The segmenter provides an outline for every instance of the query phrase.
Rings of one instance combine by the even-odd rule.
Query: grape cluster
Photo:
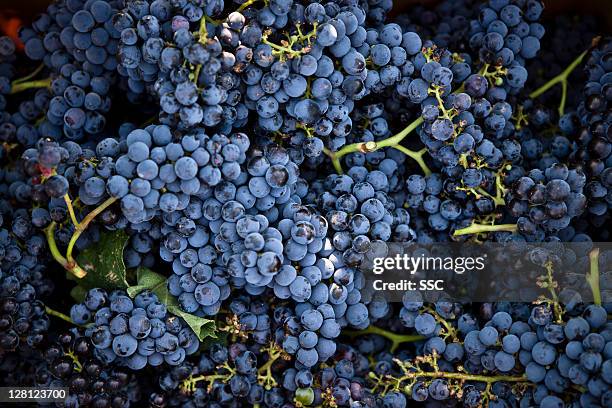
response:
[[[197,359],[185,363],[157,376],[161,391],[151,397],[154,406],[168,405],[177,406],[189,401],[199,404],[205,404],[211,400],[221,401],[232,400],[247,404],[264,404],[268,406],[274,406],[287,401],[296,401],[306,404],[318,404],[334,402],[343,407],[352,399],[371,404],[375,399],[363,386],[363,379],[368,370],[367,358],[351,347],[345,346],[338,352],[338,361],[314,375],[309,371],[304,369],[288,368],[275,350],[262,346],[248,347],[237,341],[226,346],[214,345]],[[270,372],[268,367],[273,367]]]
[[[36,373],[36,387],[65,387],[69,389],[65,404],[71,406],[122,407],[130,406],[141,398],[141,390],[134,374],[118,368],[112,368],[103,366],[93,358],[94,347],[89,339],[77,330],[59,333],[52,343],[45,348],[40,357],[41,361]]]
[[[612,402],[609,250],[596,241],[609,241],[611,157],[609,105],[612,63],[609,32],[591,17],[547,17],[539,0],[441,0],[436,6],[373,0],[56,0],[14,39],[0,36],[0,381],[3,385],[67,387],[69,406],[236,407],[377,407],[438,406],[547,408],[609,406]],[[435,298],[412,290],[399,293],[400,303],[371,288],[367,268],[372,259],[390,256],[398,246],[430,245],[435,255],[454,255],[449,246],[480,254],[480,244],[504,246],[490,261],[497,295],[521,299],[537,291],[535,303],[471,301],[473,292],[488,285],[466,276]],[[459,271],[440,268],[427,277],[445,280]]]
[[[479,10],[478,19],[470,20],[470,46],[478,52],[478,56],[483,63],[490,64],[507,69],[508,82],[511,91],[520,89],[523,85],[515,86],[514,81],[525,82],[527,75],[525,67],[525,61],[536,57],[540,48],[540,40],[544,36],[545,30],[544,26],[538,22],[545,6],[538,0],[532,0],[513,2],[501,0],[503,1],[490,1]]]
[[[115,30],[120,33],[118,55],[119,64],[118,69],[119,74],[127,79],[127,88],[131,92],[127,95],[133,99],[145,92],[145,87],[158,80],[159,69],[156,65],[160,62],[161,55],[164,44],[163,34],[167,33],[172,15],[173,8],[170,2],[161,1],[151,2],[142,1],[127,3],[125,8],[115,13],[112,17],[112,25]]]
[[[81,64],[87,73],[97,75],[115,70],[117,66],[116,56],[119,34],[110,23],[111,18],[117,2],[99,1],[84,2],[80,1],[62,2],[50,5],[46,13],[39,15],[30,27],[24,27],[20,32],[20,39],[24,44],[26,55],[34,61],[41,60],[49,67],[59,70],[72,60]]]
[[[236,59],[240,66],[242,80],[244,84],[245,106],[257,114],[257,124],[264,132],[279,132],[283,134],[303,133],[307,135],[304,154],[311,157],[320,156],[325,143],[334,151],[343,145],[352,128],[352,123],[349,114],[354,108],[355,101],[364,97],[367,92],[364,82],[367,74],[365,57],[357,50],[364,45],[366,37],[364,25],[366,14],[362,9],[350,6],[348,2],[328,3],[327,7],[317,3],[291,7],[291,2],[279,2],[278,7],[269,8],[280,15],[270,25],[264,12],[254,15],[245,11],[244,16],[230,15],[241,20],[244,25],[240,34],[234,37],[240,44],[236,50]],[[274,29],[261,29],[261,23],[274,26]],[[342,70],[335,68],[334,59],[340,61]]]
[[[16,72],[15,64],[17,59],[16,51],[17,47],[14,41],[6,36],[1,36],[0,41],[0,139],[4,143],[18,143],[24,146],[33,146],[40,137],[40,131],[33,123],[46,113],[51,96],[47,89],[40,89],[31,97],[25,98],[15,107],[6,99],[20,87],[18,80],[13,83]],[[11,153],[5,144],[2,149],[2,158]]]
[[[509,205],[513,216],[518,217],[517,224],[519,231],[526,236],[533,236],[558,231],[568,227],[572,218],[579,216],[585,209],[587,200],[583,192],[586,181],[584,174],[580,170],[570,169],[561,164],[555,164],[543,172],[538,169],[531,170],[527,176],[521,177],[514,185],[510,195]]]
[[[158,125],[144,129],[136,129],[129,133],[126,139],[127,151],[122,153],[118,143],[112,139],[105,139],[97,145],[102,156],[116,157],[116,174],[109,178],[98,194],[104,194],[104,187],[110,196],[121,200],[122,213],[129,222],[136,224],[149,220],[159,213],[171,213],[185,209],[189,203],[189,197],[193,196],[205,198],[210,195],[223,196],[227,194],[231,184],[241,176],[240,164],[244,161],[249,142],[244,134],[238,133],[229,137],[222,135],[208,136],[202,132],[186,135],[180,141],[176,142],[170,128],[164,125]]]
[[[67,64],[62,66],[60,74],[51,84],[51,88],[53,97],[49,103],[49,110],[46,116],[49,124],[62,131],[66,138],[70,140],[80,140],[86,135],[96,135],[102,132],[106,124],[105,114],[110,110],[111,99],[108,95],[111,82],[106,76],[93,76],[74,65]],[[55,131],[54,136],[60,140],[61,133]]]
[[[161,374],[158,378],[160,391],[151,397],[152,406],[178,406],[191,402],[204,405],[212,400],[231,401],[229,400],[242,401],[246,404],[262,403],[266,400],[284,400],[280,389],[276,387],[267,390],[256,382],[258,363],[258,356],[263,358],[263,354],[258,349],[254,352],[248,349],[242,343],[234,343],[228,346],[215,345],[206,353],[202,353],[197,361],[185,363]],[[187,396],[185,390],[191,390],[191,395]]]
[[[610,210],[610,197],[612,174],[610,163],[612,159],[612,151],[607,130],[610,124],[609,90],[612,68],[609,61],[611,48],[610,41],[604,43],[592,53],[585,68],[587,80],[583,88],[583,99],[577,107],[576,111],[580,118],[580,129],[577,140],[580,148],[574,154],[576,161],[587,164],[584,167],[591,177],[585,188],[585,193],[589,200],[588,212],[600,220]]]
[[[45,242],[43,237],[35,232],[28,214],[17,210],[11,217],[7,214],[0,215],[0,280],[0,347],[3,352],[7,352],[37,346],[44,342],[50,323],[42,300],[52,292],[53,284],[44,273],[45,251]]]
[[[450,304],[436,303],[434,308],[422,312],[423,303],[412,296],[403,300],[404,322],[428,339],[420,345],[425,360],[439,369],[453,373],[455,364],[461,364],[466,373],[477,375],[484,373],[496,373],[501,376],[491,389],[485,390],[477,386],[457,384],[451,379],[428,379],[427,370],[416,376],[410,396],[414,401],[437,400],[448,400],[455,391],[461,388],[462,402],[465,406],[480,406],[483,400],[492,396],[507,403],[534,404],[543,407],[564,405],[563,397],[567,395],[572,384],[588,385],[588,392],[580,396],[580,404],[606,404],[610,397],[610,382],[603,370],[607,369],[605,349],[609,336],[609,327],[606,323],[605,312],[602,307],[592,305],[569,312],[572,316],[565,321],[555,321],[554,312],[546,306],[524,307],[520,305],[510,305],[478,310],[473,313],[466,312],[458,305],[449,308]],[[534,389],[517,398],[502,377],[523,371],[528,381],[539,385]],[[398,361],[387,361],[380,357],[374,370],[376,374],[392,372],[391,377],[399,376],[395,364],[399,364],[400,371],[407,368]],[[363,352],[384,354],[384,345],[375,338],[365,338],[356,344]],[[442,316],[446,323],[443,327],[437,323]],[[401,395],[391,397],[402,399],[407,398]],[[421,369],[418,363],[412,368]],[[461,342],[450,340],[460,338]]]
[[[409,242],[417,236],[409,227],[410,215],[404,208],[396,208],[395,202],[389,193],[389,178],[394,173],[392,167],[386,172],[379,170],[370,171],[361,164],[350,168],[346,175],[331,175],[322,180],[315,181],[311,186],[312,192],[308,197],[316,201],[316,206],[322,210],[329,223],[328,234],[330,242],[325,245],[325,253],[340,258],[350,269],[360,265],[374,243],[391,241],[391,238]]]
[[[15,74],[15,70],[13,64],[16,58],[15,54],[16,48],[15,44],[8,36],[2,36],[0,39],[0,111],[5,111],[7,107],[6,95],[11,92],[11,81]]]
[[[581,405],[598,404],[604,406],[612,399],[610,370],[612,363],[609,352],[604,351],[610,348],[609,328],[605,328],[606,324],[605,309],[595,305],[589,305],[581,314],[570,317],[565,324],[556,324],[549,315],[532,311],[532,319],[537,331],[528,330],[520,334],[521,362],[525,367],[525,374],[531,382],[538,385],[533,394],[534,401],[542,406],[562,403],[560,397],[573,385],[585,386],[588,391],[581,395],[579,400]]]
[[[139,370],[148,365],[157,366],[165,362],[170,365],[179,365],[187,355],[192,354],[199,348],[200,342],[194,333],[179,317],[169,315],[165,304],[161,303],[154,293],[145,291],[135,296],[133,301],[124,293],[117,291],[107,294],[103,289],[92,289],[87,294],[83,302],[73,305],[70,311],[72,321],[78,324],[94,323],[85,332],[94,348],[93,355],[105,365],[112,363],[128,367],[133,370]]]
[[[78,1],[51,5],[45,14],[41,14],[30,28],[25,28],[20,31],[20,39],[24,44],[26,55],[33,60],[42,60],[45,65],[56,72],[50,88],[53,96],[46,114],[45,127],[45,136],[57,139],[80,140],[87,136],[100,134],[106,126],[106,115],[110,108],[111,101],[109,93],[114,82],[114,72],[118,66],[116,56],[119,34],[110,23],[116,2],[97,1],[85,3]]]

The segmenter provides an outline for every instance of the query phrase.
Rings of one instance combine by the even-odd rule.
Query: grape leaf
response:
[[[137,275],[137,285],[128,287],[127,292],[130,297],[135,297],[139,293],[146,289],[150,290],[160,297],[158,292],[160,291],[160,286],[165,288],[166,284],[166,277],[151,270],[147,268],[138,268],[136,273]]]
[[[70,292],[71,297],[78,303],[82,303],[84,300],[86,296],[87,292],[87,290],[81,286],[76,285],[78,286],[73,287],[71,291]]]
[[[200,350],[204,351],[209,350],[213,345],[218,344],[226,346],[228,345],[228,335],[227,331],[220,331],[215,333],[215,337],[210,336],[205,338],[201,341]]]
[[[165,304],[170,313],[182,318],[186,323],[194,332],[200,341],[207,337],[216,338],[216,328],[214,320],[207,319],[185,312],[180,309],[178,301],[173,295],[169,293],[166,277],[151,270],[146,268],[139,268],[137,271],[137,285],[133,286],[127,288],[127,292],[130,297],[134,297],[144,290],[150,290],[158,296],[159,301]]]
[[[216,338],[216,333],[215,335],[216,328],[215,321],[196,316],[192,314],[187,313],[181,310],[179,306],[168,306],[168,311],[173,314],[182,318],[190,327],[194,332],[200,341],[207,337]]]
[[[101,288],[110,290],[127,288],[129,285],[126,278],[127,273],[123,258],[123,251],[128,239],[127,234],[123,231],[102,232],[99,241],[80,252],[76,259],[77,263],[88,273],[84,278],[76,278],[70,274],[67,275],[84,289]]]

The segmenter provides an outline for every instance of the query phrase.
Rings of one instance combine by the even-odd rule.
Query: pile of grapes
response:
[[[68,407],[350,407],[354,408],[455,407],[612,407],[612,302],[612,270],[590,275],[593,299],[560,296],[549,273],[550,297],[533,303],[426,301],[407,291],[401,304],[369,291],[362,266],[371,254],[391,243],[557,243],[581,243],[594,272],[611,251],[590,251],[594,243],[612,241],[612,35],[594,16],[547,16],[540,0],[445,0],[429,7],[381,0],[57,0],[14,37],[0,37],[0,386],[67,387],[67,398],[55,404]],[[537,258],[548,269],[559,254],[539,252]]]

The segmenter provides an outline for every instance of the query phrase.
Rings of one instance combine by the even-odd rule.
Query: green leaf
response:
[[[207,337],[216,338],[216,333],[215,335],[216,328],[215,321],[196,316],[185,312],[181,310],[179,306],[170,305],[172,306],[168,306],[168,311],[173,314],[182,318],[190,327],[194,332],[200,341]]]
[[[159,301],[165,304],[170,313],[182,318],[190,327],[194,332],[200,341],[209,337],[216,338],[216,326],[214,321],[200,317],[194,315],[181,310],[177,299],[169,293],[167,285],[167,277],[146,268],[139,268],[137,271],[137,285],[126,288],[129,296],[134,297],[144,290],[150,290],[157,295]]]
[[[82,287],[77,285],[77,286],[73,287],[71,291],[70,292],[71,297],[78,303],[82,303],[85,299],[87,292],[87,290]]]
[[[84,278],[79,279],[72,276],[71,279],[76,281],[79,286],[86,290],[94,288],[101,288],[110,290],[127,288],[129,285],[126,278],[126,268],[123,259],[123,251],[128,239],[127,235],[124,231],[120,230],[119,231],[107,232],[102,233],[99,241],[79,253],[76,259],[77,263],[88,273]]]
[[[167,284],[166,281],[167,281],[166,277],[147,268],[142,267],[137,269],[137,285],[128,287],[127,292],[130,297],[135,297],[136,295],[144,290],[150,290],[160,297],[160,294],[165,295],[159,291],[163,291]]]
[[[215,331],[215,337],[207,337],[201,340],[201,344],[200,349],[204,351],[208,350],[215,344],[220,344],[226,346],[228,345],[228,335],[227,331],[218,331],[220,332]]]

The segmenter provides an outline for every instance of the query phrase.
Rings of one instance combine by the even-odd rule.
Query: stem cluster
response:
[[[566,69],[529,95],[529,99],[535,99],[546,92],[555,85],[560,84],[562,88],[562,93],[558,109],[559,116],[563,116],[567,99],[568,79],[570,75],[581,63],[590,50],[589,49],[580,54]],[[596,39],[592,42],[595,44],[599,41]]]
[[[302,33],[300,24],[296,25],[297,33],[296,35],[287,35],[287,40],[282,40],[280,44],[273,43],[268,38],[270,32],[265,32],[262,37],[262,43],[269,45],[272,49],[272,55],[276,57],[281,61],[284,61],[298,57],[309,52],[313,40],[316,36],[317,32],[318,24],[319,23],[315,22],[311,31],[307,33]]]
[[[426,148],[416,151],[411,150],[401,145],[403,140],[423,123],[423,118],[419,117],[400,132],[386,139],[380,141],[360,142],[347,145],[335,152],[325,148],[324,153],[330,158],[335,169],[339,174],[343,173],[341,162],[342,157],[348,154],[356,152],[368,153],[387,147],[391,147],[400,151],[417,162],[426,176],[432,173],[422,158],[427,152]],[[584,59],[590,50],[586,50],[561,73],[530,94],[530,98],[537,98],[558,83],[562,85],[563,93],[559,108],[560,116],[564,111],[566,98],[568,77]],[[514,224],[486,225],[473,222],[470,226],[456,230],[452,236],[456,236],[501,231],[516,232],[518,227]],[[496,207],[505,205],[504,197],[506,190],[502,183],[501,173],[498,173],[496,179],[496,192],[494,196],[481,188],[474,190],[475,194],[487,196],[492,199]],[[479,74],[485,77],[493,85],[500,85],[500,81],[506,73],[505,69],[498,67],[491,70],[489,65],[485,65]],[[439,90],[434,88],[429,91],[437,98],[443,117],[451,117],[452,113],[445,109]],[[464,84],[454,92],[462,92]],[[461,163],[466,167],[467,161],[464,157]],[[594,46],[598,40],[594,39]]]
[[[566,96],[567,86],[567,78],[582,61],[589,51],[584,52],[574,61],[560,74],[529,95],[532,99],[541,95],[557,83],[561,83],[563,87],[563,95],[559,109],[560,115],[563,114]],[[452,236],[457,236],[501,231],[516,232],[518,227],[514,224],[487,225],[474,222],[468,227],[457,229]],[[494,196],[489,193],[482,188],[475,189],[476,195],[483,195],[491,198],[496,206],[505,206],[505,201],[504,197],[507,190],[503,184],[502,177],[502,173],[498,172],[496,176],[496,192]],[[500,85],[503,76],[507,73],[505,69],[499,67],[490,72],[490,65],[485,65],[480,72],[481,75],[488,79],[492,85]],[[521,121],[527,121],[521,109],[518,122],[520,126]],[[465,166],[466,160],[464,159],[462,164]]]
[[[281,357],[283,352],[278,346],[271,342],[269,346],[263,350],[268,352],[268,359],[258,370],[257,377],[258,383],[268,390],[278,385],[276,380],[273,376],[272,371],[272,365]]]
[[[383,395],[391,391],[400,391],[410,395],[414,386],[419,382],[427,384],[436,379],[443,379],[448,382],[449,390],[454,394],[460,394],[464,384],[469,381],[485,383],[486,387],[483,393],[483,401],[496,398],[491,392],[491,384],[499,381],[514,383],[528,383],[526,376],[498,375],[481,375],[465,373],[460,370],[457,372],[448,372],[440,370],[438,364],[438,355],[434,351],[433,355],[418,357],[413,361],[402,361],[394,358],[394,362],[399,366],[401,373],[398,377],[391,374],[386,374],[378,375],[372,372],[369,375],[370,380],[374,383],[372,391],[376,393],[377,389]]]
[[[15,94],[31,89],[48,88],[51,86],[52,78],[48,78],[37,80],[31,80],[36,76],[44,69],[44,64],[40,64],[33,72],[26,76],[15,80],[11,83],[11,87],[10,94]]]
[[[371,325],[367,328],[362,330],[354,331],[346,330],[341,334],[351,337],[355,337],[369,334],[373,334],[381,336],[391,341],[391,346],[390,351],[392,352],[396,351],[401,344],[415,342],[420,341],[425,339],[425,337],[418,335],[400,334],[391,332],[373,325]]]
[[[391,147],[400,151],[417,162],[426,176],[432,173],[422,157],[427,151],[426,147],[416,152],[401,145],[402,140],[411,133],[423,123],[423,118],[419,117],[400,132],[395,135],[381,141],[360,142],[347,145],[334,153],[328,149],[324,149],[324,153],[329,156],[336,171],[341,175],[343,172],[340,160],[344,156],[351,153],[358,152],[366,153],[373,152],[382,148]]]
[[[589,254],[590,266],[590,270],[587,276],[587,282],[591,289],[593,296],[593,300],[596,305],[601,306],[602,302],[600,287],[600,281],[599,260],[600,252],[599,248],[594,248]]]
[[[76,243],[82,234],[94,219],[98,215],[115,202],[118,198],[112,197],[108,198],[100,205],[93,210],[80,222],[77,220],[72,201],[67,193],[64,198],[72,222],[74,226],[74,231],[69,241],[65,255],[60,252],[55,239],[55,231],[57,224],[55,221],[51,222],[45,231],[49,247],[53,258],[71,274],[78,278],[84,278],[88,273],[78,264],[73,255],[73,251]]]
[[[454,231],[453,236],[457,236],[473,234],[479,234],[489,232],[500,232],[498,231],[517,232],[517,225],[515,224],[484,225],[474,222],[468,227],[458,229]]]
[[[538,280],[538,285],[543,288],[548,289],[551,297],[550,299],[544,299],[543,301],[551,305],[552,307],[556,323],[563,323],[563,317],[564,313],[557,294],[556,290],[558,286],[553,276],[554,266],[552,262],[547,262],[545,266],[546,271],[546,275],[542,277]]]
[[[223,381],[227,382],[235,373],[235,369],[229,366],[228,362],[226,362],[222,365],[217,367],[216,372],[226,371],[226,373],[220,374],[216,374],[192,376],[189,377],[180,384],[180,388],[186,393],[193,393],[197,388],[197,384],[201,382],[209,383],[207,389],[209,393],[212,389],[213,384],[217,381]]]

